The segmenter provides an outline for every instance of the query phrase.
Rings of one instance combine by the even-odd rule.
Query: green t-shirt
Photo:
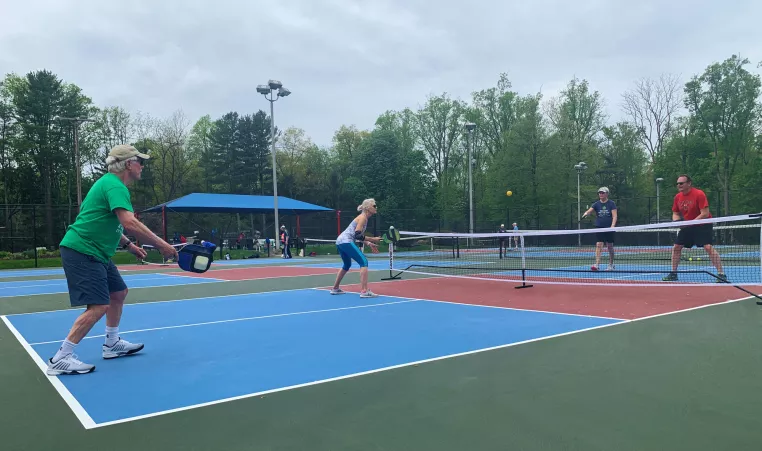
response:
[[[96,258],[103,262],[107,263],[115,253],[124,230],[114,210],[120,208],[133,212],[129,190],[121,180],[113,173],[107,173],[95,182],[82,203],[81,210],[74,223],[69,226],[60,246],[64,246],[82,253]]]

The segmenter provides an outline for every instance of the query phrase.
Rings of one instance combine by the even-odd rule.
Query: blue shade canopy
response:
[[[161,212],[164,206],[168,211],[183,212],[230,213],[274,213],[274,196],[201,193],[193,193],[144,210],[140,213]],[[325,211],[333,211],[332,209],[281,196],[278,196],[278,209],[280,214],[298,214],[313,213]]]

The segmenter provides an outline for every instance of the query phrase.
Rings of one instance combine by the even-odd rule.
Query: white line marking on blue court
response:
[[[0,298],[5,298],[59,294],[68,293],[68,289],[66,279],[57,279],[38,284],[18,285],[29,281],[5,282],[0,282]],[[165,274],[156,273],[154,277],[145,277],[142,275],[125,275],[123,278],[129,289],[156,288],[178,286],[178,277],[169,277]],[[226,280],[210,278],[203,278],[187,276],[178,276],[185,279],[188,284],[202,284],[220,282],[226,282]],[[21,290],[32,288],[50,287],[51,290],[30,293],[18,292]],[[172,281],[171,283],[159,283],[155,285],[148,285],[132,286],[136,282],[150,282],[153,281],[163,281],[167,282]]]
[[[384,294],[379,296],[392,298],[403,299],[436,303],[451,304],[475,307],[499,309],[504,310],[527,312],[544,313],[565,316],[592,318],[620,321],[631,321],[628,319],[591,315],[579,314],[531,309],[508,307],[479,304],[473,304],[455,301],[437,300],[421,298],[416,298]],[[312,289],[322,291],[329,291],[328,288],[321,287]],[[412,279],[416,281],[421,279]],[[355,292],[346,292],[350,294]]]
[[[128,303],[124,306],[152,305],[154,304],[173,303],[192,301],[199,301],[203,300],[224,298],[242,296],[250,296],[263,295],[275,293],[281,293],[305,290],[307,288],[294,288],[290,289],[258,292],[252,293],[245,293],[210,296],[194,298],[176,299],[161,301],[157,301],[138,303]],[[79,311],[84,311],[84,308],[70,308],[66,309],[46,310],[44,311],[21,313],[10,314],[4,315],[10,317],[46,314],[58,312]]]
[[[388,302],[356,306],[317,310],[284,313],[250,317],[238,318],[197,323],[141,329],[122,331],[118,333],[124,334],[163,330],[183,328],[235,322],[248,321],[273,318],[312,314],[349,310],[392,305],[414,302],[420,301],[418,299],[407,299],[403,301]],[[33,346],[63,342],[60,340],[53,341],[39,342],[29,344]],[[105,334],[99,335],[86,336],[82,339],[105,338]]]

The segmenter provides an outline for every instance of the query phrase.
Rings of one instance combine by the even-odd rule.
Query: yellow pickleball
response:
[[[506,192],[507,197],[508,196],[512,196],[513,192],[512,194],[512,190],[511,192],[510,190]]]

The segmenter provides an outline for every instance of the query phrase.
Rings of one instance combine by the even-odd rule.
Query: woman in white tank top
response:
[[[337,275],[335,283],[330,293],[334,295],[346,293],[339,287],[343,278],[350,269],[352,260],[354,260],[360,265],[361,287],[360,297],[376,297],[377,295],[368,289],[368,263],[367,259],[357,245],[358,241],[371,247],[373,253],[377,253],[378,249],[376,245],[380,242],[380,237],[368,237],[364,236],[365,231],[370,217],[377,212],[376,203],[374,199],[365,199],[362,204],[357,207],[357,210],[361,212],[337,238],[336,243],[338,252],[341,257],[344,265]]]

